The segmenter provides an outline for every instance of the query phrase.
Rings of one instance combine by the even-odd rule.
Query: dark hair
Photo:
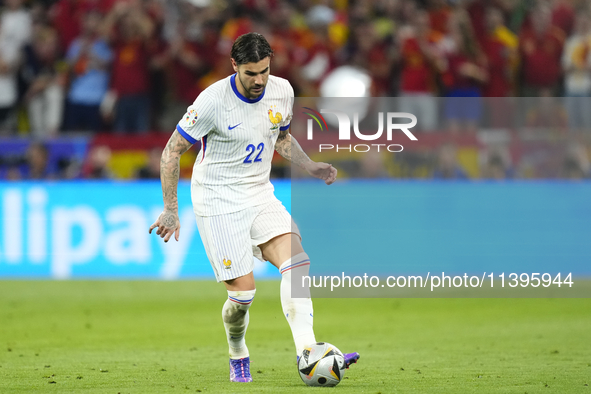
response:
[[[239,36],[232,45],[231,56],[235,61],[237,65],[240,65],[248,63],[257,63],[262,60],[273,55],[273,51],[264,36],[258,33],[252,32]]]

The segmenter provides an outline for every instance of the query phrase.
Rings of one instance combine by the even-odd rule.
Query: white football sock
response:
[[[245,335],[249,321],[249,315],[248,310],[254,298],[256,289],[245,291],[228,291],[228,298],[225,303],[222,310],[222,316],[229,346],[229,354],[231,359],[239,359],[250,356],[245,342]]]
[[[308,298],[292,298],[292,278],[299,281],[302,276],[308,275],[310,262],[307,253],[301,253],[284,262],[280,267],[280,271],[282,278],[280,288],[280,294],[283,311],[286,318],[290,326],[296,347],[296,352],[298,357],[306,346],[316,342],[313,327],[313,310],[312,301],[307,291]]]

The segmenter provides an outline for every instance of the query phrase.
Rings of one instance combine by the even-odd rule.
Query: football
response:
[[[324,342],[319,342],[306,347],[298,359],[298,370],[301,378],[307,385],[312,386],[330,387],[335,386],[343,379],[345,368],[345,360],[341,351],[332,344]]]

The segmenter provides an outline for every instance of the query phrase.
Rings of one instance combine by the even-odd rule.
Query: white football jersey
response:
[[[201,139],[202,148],[196,160],[193,170],[191,192],[195,214],[202,216],[210,216],[233,212],[266,203],[274,200],[273,187],[269,180],[271,165],[275,144],[280,130],[288,130],[292,116],[294,97],[293,89],[287,80],[270,75],[263,93],[257,99],[250,99],[240,94],[236,86],[236,73],[213,84],[201,93],[187,111],[177,126],[177,131],[193,144]]]

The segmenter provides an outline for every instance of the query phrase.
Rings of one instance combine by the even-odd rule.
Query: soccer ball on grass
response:
[[[345,370],[345,360],[341,351],[333,345],[325,342],[319,342],[306,347],[300,355],[298,361],[298,370],[301,378],[307,385],[312,386],[330,387],[335,386],[343,379]]]

